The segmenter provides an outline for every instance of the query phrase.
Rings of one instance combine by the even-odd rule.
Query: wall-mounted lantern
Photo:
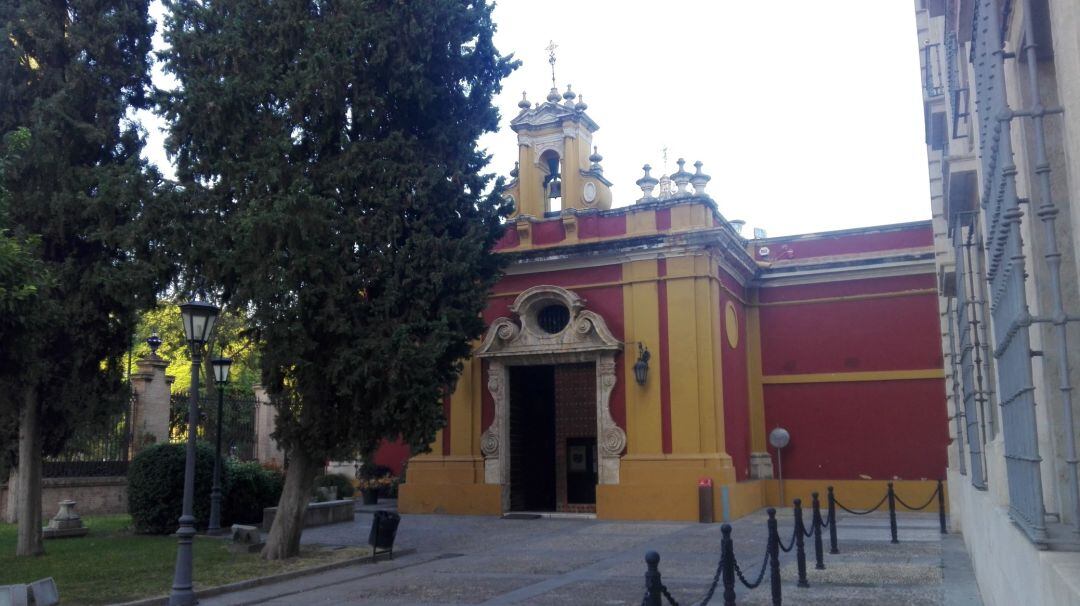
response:
[[[638,359],[634,365],[634,373],[637,384],[644,386],[646,382],[648,373],[648,362],[651,356],[650,352],[644,346],[641,342],[638,341],[639,355]]]

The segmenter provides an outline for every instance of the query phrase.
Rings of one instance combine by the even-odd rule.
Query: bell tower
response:
[[[552,65],[552,87],[543,103],[531,104],[524,93],[518,104],[520,112],[509,124],[518,137],[519,159],[503,194],[513,199],[515,208],[514,215],[525,215],[542,218],[546,213],[569,209],[608,209],[611,205],[611,182],[604,178],[600,163],[602,159],[592,141],[592,135],[599,127],[585,112],[588,106],[569,86],[561,96],[555,86],[554,69],[554,43],[549,48],[549,61]]]

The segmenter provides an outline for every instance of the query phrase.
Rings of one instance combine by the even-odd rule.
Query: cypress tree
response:
[[[139,157],[143,144],[141,129],[129,119],[129,111],[149,106],[149,55],[153,25],[147,14],[148,0],[8,0],[0,4],[0,19],[6,31],[0,43],[0,134],[26,127],[32,133],[21,156],[5,166],[2,184],[8,193],[8,224],[14,235],[34,238],[34,255],[51,280],[36,292],[32,332],[23,331],[18,364],[0,366],[0,417],[18,419],[17,473],[18,556],[41,554],[41,456],[59,452],[76,427],[109,417],[127,402],[122,359],[129,346],[139,309],[150,305],[163,277],[146,214],[158,179]]]
[[[298,553],[302,516],[314,477],[327,461],[374,449],[380,439],[401,436],[417,451],[425,450],[443,424],[442,397],[455,385],[461,362],[483,329],[480,313],[501,266],[491,249],[501,233],[501,218],[507,211],[484,169],[489,157],[475,145],[480,134],[497,128],[498,114],[490,101],[515,63],[495,50],[490,6],[481,1],[318,0],[274,2],[223,0],[210,4],[173,2],[165,38],[171,46],[166,65],[181,84],[161,100],[172,129],[168,144],[177,159],[178,176],[200,223],[187,265],[217,287],[225,303],[250,309],[251,333],[259,336],[262,379],[279,410],[276,437],[289,457],[286,485],[263,557],[277,559]]]

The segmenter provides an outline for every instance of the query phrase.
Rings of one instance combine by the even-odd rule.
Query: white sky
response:
[[[507,126],[525,89],[531,102],[542,101],[551,83],[545,48],[552,39],[558,45],[556,75],[561,92],[568,82],[589,103],[588,113],[601,127],[593,136],[601,154],[606,177],[613,182],[614,206],[627,206],[642,195],[634,184],[647,161],[657,177],[664,171],[661,148],[669,148],[668,173],[678,157],[705,162],[703,170],[714,178],[707,189],[727,219],[745,219],[750,227],[764,227],[771,236],[929,219],[930,211],[914,11],[911,2],[888,0],[774,0],[667,0],[663,3],[607,0],[501,0],[495,10],[497,48],[522,60],[523,65],[504,82],[504,92],[494,101],[502,114],[502,129],[481,139],[481,145],[493,154],[492,170],[507,175],[517,157],[516,136]],[[155,120],[148,121],[148,156],[170,175]]]

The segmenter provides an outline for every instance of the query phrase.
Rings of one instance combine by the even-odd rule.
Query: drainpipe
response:
[[[1046,108],[1042,104],[1038,82],[1037,47],[1032,4],[1031,0],[1024,0],[1024,52],[1026,60],[1029,95],[1032,106],[1026,115],[1032,119],[1035,137],[1035,170],[1041,203],[1036,211],[1044,226],[1044,256],[1047,262],[1050,287],[1051,316],[1040,320],[1052,324],[1056,350],[1065,435],[1066,462],[1068,466],[1074,507],[1073,518],[1074,532],[1080,533],[1080,480],[1071,394],[1072,389],[1068,362],[1067,323],[1070,319],[1065,312],[1060,278],[1061,254],[1058,249],[1055,231],[1055,218],[1059,211],[1051,198],[1050,164],[1047,157],[1044,120],[1047,113],[1062,113],[1062,108]]]

